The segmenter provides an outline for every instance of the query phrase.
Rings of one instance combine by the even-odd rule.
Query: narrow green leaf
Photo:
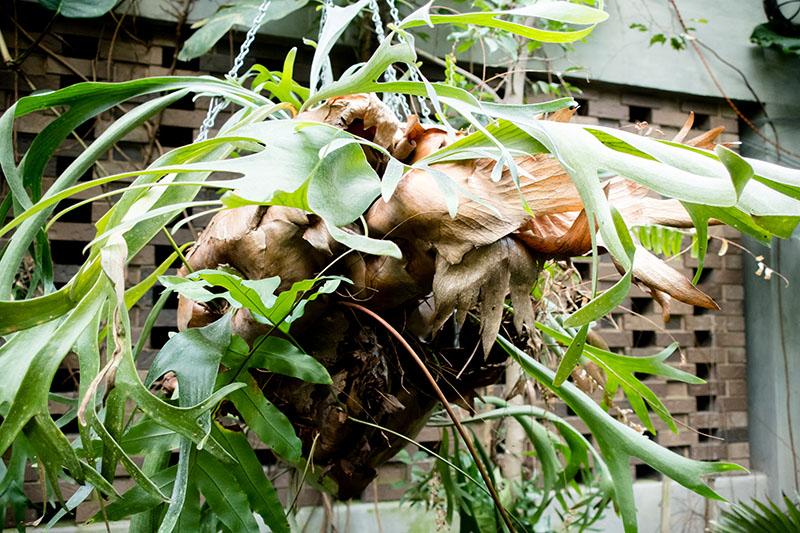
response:
[[[569,346],[560,363],[556,372],[554,382],[554,386],[559,387],[568,378],[579,361],[584,349],[589,326],[585,324],[580,329],[576,335],[569,344]]]
[[[400,24],[401,29],[433,24],[469,24],[505,30],[517,35],[542,42],[561,43],[577,41],[587,36],[592,30],[594,25],[607,19],[608,15],[602,11],[585,6],[568,2],[547,2],[505,11],[484,11],[444,15],[429,13],[432,1],[402,20]],[[498,18],[502,16],[523,17],[535,17],[575,24],[592,24],[587,29],[574,31],[556,31],[544,30]]]
[[[19,383],[18,389],[7,415],[0,426],[0,456],[4,453],[23,427],[34,415],[48,412],[48,393],[49,387],[61,362],[81,334],[93,321],[105,301],[106,282],[102,278],[83,298],[71,313],[60,325],[38,352],[32,358],[23,378]]]
[[[235,3],[220,6],[214,14],[193,26],[195,28],[199,27],[185,42],[178,56],[179,61],[187,61],[201,56],[207,52],[224,36],[235,26],[248,29],[259,12],[260,0],[240,0]],[[271,0],[261,22],[262,25],[270,21],[283,19],[307,4],[308,0]]]
[[[267,525],[276,533],[289,533],[289,524],[287,520],[276,490],[265,474],[263,466],[256,456],[252,447],[243,433],[229,430],[215,423],[212,433],[217,439],[237,461],[233,471],[239,485],[246,494],[252,508],[261,515]]]
[[[636,510],[629,464],[630,457],[635,456],[667,476],[704,497],[720,500],[724,499],[702,482],[701,476],[718,472],[744,469],[737,465],[729,463],[708,463],[691,460],[662,447],[609,416],[589,397],[568,381],[558,388],[553,385],[554,373],[540,363],[517,348],[500,335],[497,341],[527,372],[562,399],[587,425],[596,439],[611,473],[615,489],[614,500],[620,510],[626,532],[637,531]]]
[[[398,246],[392,241],[388,240],[380,240],[349,232],[326,222],[326,227],[333,238],[339,242],[350,248],[367,254],[378,255],[384,255],[398,259],[402,259],[402,253]]]
[[[227,467],[208,454],[202,452],[198,454],[196,467],[197,483],[209,506],[230,531],[241,532],[259,532],[258,525],[251,510],[246,496]]]
[[[331,50],[338,39],[344,32],[352,21],[367,4],[369,0],[361,0],[356,3],[341,7],[335,5],[328,7],[326,21],[321,32],[312,61],[309,77],[309,87],[313,94],[316,90],[319,81],[319,76],[324,63],[328,61]]]
[[[166,512],[159,527],[158,533],[171,533],[175,527],[180,517],[186,498],[190,474],[190,463],[193,457],[197,456],[190,440],[185,437],[181,437],[180,449],[179,454],[177,468],[169,504]]]

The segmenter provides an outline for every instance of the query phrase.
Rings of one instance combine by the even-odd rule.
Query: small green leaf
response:
[[[589,326],[587,324],[582,326],[576,335],[569,344],[569,346],[560,363],[557,370],[554,381],[554,386],[559,387],[569,376],[579,361],[583,351]]]

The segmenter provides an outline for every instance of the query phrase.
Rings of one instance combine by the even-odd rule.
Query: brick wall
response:
[[[732,460],[748,467],[748,452],[742,275],[740,251],[732,245],[725,256],[716,255],[721,241],[713,240],[700,287],[722,305],[721,312],[707,312],[673,302],[671,323],[663,325],[656,305],[640,290],[635,288],[622,307],[638,312],[636,316],[621,308],[613,312],[614,325],[605,322],[600,332],[613,348],[629,355],[651,354],[673,341],[681,343],[681,350],[668,361],[707,380],[707,385],[688,385],[650,377],[645,382],[662,398],[682,428],[679,436],[672,433],[654,416],[658,434],[652,438],[679,453],[697,459]],[[109,17],[87,23],[59,19],[38,50],[26,60],[21,74],[0,74],[0,105],[4,110],[16,99],[36,89],[57,89],[83,80],[122,81],[135,77],[167,75],[176,46],[174,26],[131,19],[125,22],[111,46],[116,24]],[[698,130],[721,125],[727,128],[722,140],[736,141],[739,126],[735,116],[723,103],[663,93],[642,94],[622,87],[584,84],[584,92],[577,97],[583,106],[575,120],[582,123],[633,128],[632,122],[646,121],[670,139],[684,123],[688,111],[695,111]],[[143,126],[122,140],[85,179],[143,167],[146,154],[154,147],[150,160],[160,151],[191,142],[204,118],[208,104],[206,98],[193,102],[187,98],[163,113],[155,143]],[[58,287],[74,275],[84,259],[81,250],[95,235],[93,224],[109,206],[102,200],[73,212],[50,230]],[[173,250],[161,234],[131,261],[128,274],[131,285],[151,273]],[[178,63],[175,75],[221,74],[231,66],[231,53],[225,39],[219,49],[193,62]],[[139,365],[144,369],[175,328],[175,299],[160,315]],[[278,70],[289,43],[259,37],[249,59]],[[373,499],[373,487],[380,499],[398,498],[403,491],[389,487],[392,482],[408,475],[403,464],[391,463],[384,468],[376,486],[366,489],[365,499]],[[50,17],[39,5],[17,2],[14,17],[33,39]],[[81,141],[68,138],[46,170],[45,187],[82,151]],[[53,117],[45,112],[17,120],[17,139],[22,150]],[[11,14],[0,11],[0,28],[14,56],[29,45],[31,40],[15,30]],[[122,112],[117,109],[78,129],[84,143],[90,142]],[[155,288],[134,307],[131,315],[135,338],[160,291]],[[73,390],[76,361],[69,357],[56,377],[54,388],[68,394]],[[297,75],[304,83],[311,54],[300,42]],[[199,219],[193,228],[184,228],[175,236],[178,243],[192,241],[206,219]],[[35,472],[29,469],[26,488],[34,502],[42,499]],[[419,437],[421,443],[436,444],[441,431],[427,427]],[[566,405],[556,404],[555,411],[585,431],[585,424],[568,412]],[[654,473],[646,465],[631,464],[636,478],[654,477]],[[300,498],[301,505],[321,502],[319,493],[307,489]],[[91,503],[79,507],[76,518],[82,521],[98,509]],[[686,256],[679,269],[691,278],[697,263]],[[337,57],[336,72],[352,60],[346,48]],[[285,498],[289,476],[279,476],[276,483]],[[276,475],[282,470],[264,453],[268,470]],[[616,276],[610,263],[602,264],[601,275]],[[719,235],[735,240],[736,233],[725,228]],[[90,198],[97,191],[85,191],[75,199]],[[117,481],[122,490],[132,483],[124,478]],[[67,498],[75,489],[65,484],[62,488]],[[52,404],[53,412],[64,412],[64,405]],[[236,35],[232,49],[237,50],[241,35]],[[124,182],[107,186],[109,190],[123,186]],[[64,200],[59,209],[71,204]]]

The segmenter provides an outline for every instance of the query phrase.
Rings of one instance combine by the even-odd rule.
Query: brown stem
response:
[[[456,415],[434,378],[421,359],[410,345],[394,327],[373,311],[353,302],[339,302],[343,305],[360,311],[372,317],[388,330],[402,345],[416,362],[435,391],[469,451],[478,469],[505,524],[512,533],[515,531],[510,517],[501,502],[494,486],[483,464],[480,460],[474,446],[465,429]]]
[[[800,154],[794,152],[786,149],[777,142],[770,139],[743,114],[723,89],[701,51],[695,39],[691,39],[690,42],[717,89],[735,113],[764,141],[776,148],[779,157],[781,152],[794,157],[800,157]],[[676,14],[679,23],[686,34],[690,33],[689,29],[686,25],[675,1],[676,0],[669,0]]]

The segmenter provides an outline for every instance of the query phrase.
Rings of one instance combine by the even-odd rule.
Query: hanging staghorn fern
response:
[[[23,98],[0,118],[0,161],[17,215],[0,232],[11,237],[0,262],[0,330],[6,342],[1,348],[0,455],[11,449],[10,473],[29,460],[41,461],[50,488],[58,493],[58,476],[68,476],[82,487],[64,506],[70,510],[96,490],[106,507],[95,519],[132,517],[133,531],[215,528],[255,531],[254,511],[275,531],[288,531],[288,519],[247,438],[252,433],[311,482],[344,499],[357,494],[373,479],[378,469],[423,428],[438,401],[469,403],[476,388],[497,381],[509,356],[583,418],[601,448],[590,463],[585,444],[576,440],[557,448],[566,465],[549,462],[547,477],[592,466],[598,470],[601,502],[613,501],[629,531],[637,530],[629,461],[634,456],[705,497],[720,498],[700,476],[740,468],[734,464],[697,462],[674,454],[614,419],[568,379],[582,357],[594,362],[608,394],[621,387],[646,425],[648,406],[676,432],[670,413],[635,373],[666,375],[692,384],[703,381],[663,364],[669,350],[644,359],[621,356],[586,345],[589,325],[621,303],[633,283],[643,283],[660,303],[672,298],[714,309],[717,303],[631,239],[631,226],[696,228],[702,262],[709,223],[725,222],[768,243],[773,236],[787,237],[800,219],[800,172],[738,156],[723,146],[656,141],[619,131],[568,123],[571,98],[527,106],[484,103],[458,88],[426,81],[376,82],[390,64],[417,69],[411,27],[458,22],[499,28],[548,43],[580,40],[607,16],[604,12],[568,2],[547,2],[504,13],[438,14],[427,5],[400,22],[368,61],[315,92],[292,81],[293,51],[279,74],[260,69],[251,89],[211,78],[151,78],[116,84],[90,83]],[[68,284],[56,291],[45,282],[43,297],[8,300],[19,267],[33,241],[38,257],[46,252],[45,232],[56,204],[64,198],[127,177],[134,183],[100,197],[122,195],[97,225],[86,262]],[[78,183],[78,179],[111,146],[158,111],[190,93],[213,94],[241,106],[213,138],[173,150],[145,169]],[[530,293],[544,262],[591,253],[609,252],[623,275],[618,283],[565,318],[537,324]],[[125,286],[125,264],[188,207],[219,211],[192,249],[180,248],[149,277],[133,287]],[[146,339],[170,291],[180,294],[179,332],[160,351],[142,382],[135,366],[144,341],[133,344],[128,309],[158,281],[168,289],[145,322],[141,339]],[[41,174],[57,147],[76,126],[121,102],[162,93],[119,118],[44,192]],[[422,126],[413,115],[403,124],[378,99],[378,91],[427,97],[442,120],[442,105],[461,116],[472,128],[456,133],[447,122]],[[71,350],[79,357],[79,397],[67,415],[54,421],[48,410],[49,391],[56,369]],[[13,119],[58,105],[69,108],[36,138],[18,165],[12,156]],[[315,81],[332,45],[359,9],[332,7],[316,50],[310,78]],[[520,348],[536,328],[567,346],[555,373]],[[507,529],[517,529],[467,432],[454,420],[482,480],[470,479],[490,495]],[[111,483],[120,463],[137,485],[120,495]],[[570,24],[560,32],[515,22],[531,16]],[[76,416],[81,437],[71,444],[59,428]],[[195,201],[203,186],[224,192],[219,200]],[[162,276],[178,256],[186,261],[178,276]],[[505,320],[516,337],[495,343]],[[169,467],[170,452],[178,449],[179,463]],[[126,401],[137,406],[132,418],[126,418]],[[146,454],[142,468],[130,456]],[[600,180],[599,170],[617,175]]]

